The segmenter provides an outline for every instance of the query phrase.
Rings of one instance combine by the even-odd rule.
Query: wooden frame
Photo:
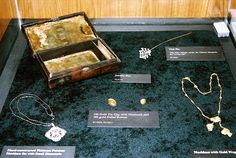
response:
[[[19,10],[22,18],[49,18],[68,14],[81,11],[85,11],[90,18],[196,18],[223,17],[227,15],[227,11],[228,5],[229,0],[163,0],[85,0],[87,1],[81,0],[42,0],[38,1],[32,0],[0,0],[0,40],[2,36],[10,19],[13,18],[17,18],[16,10],[16,6],[15,2],[18,2]],[[235,4],[234,0],[232,0],[233,4]]]

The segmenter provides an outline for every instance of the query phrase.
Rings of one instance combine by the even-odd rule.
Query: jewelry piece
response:
[[[163,44],[164,44],[173,40],[181,38],[185,36],[187,36],[193,33],[191,32],[184,34],[170,39],[160,43],[152,48],[151,49],[147,48],[141,48],[139,51],[140,55],[139,58],[146,60],[150,55],[151,57],[151,51],[156,48],[162,45]]]
[[[111,98],[109,98],[108,101],[108,105],[112,107],[118,106],[117,105],[117,101],[115,99]]]
[[[140,104],[145,105],[147,101],[146,100],[145,98],[144,98],[140,100]]]
[[[56,142],[60,141],[62,137],[66,134],[66,131],[63,129],[56,126],[52,123],[52,128],[50,128],[50,130],[45,133],[45,137],[47,137],[49,139],[54,140],[52,141]]]
[[[66,130],[63,129],[56,126],[52,123],[47,123],[33,119],[30,118],[20,111],[19,107],[19,103],[21,99],[31,98],[40,105],[44,109],[48,116],[50,116],[53,121],[55,117],[52,110],[49,105],[45,103],[42,99],[37,96],[33,94],[27,93],[23,93],[19,95],[12,99],[9,105],[9,107],[13,115],[18,118],[29,123],[34,125],[41,126],[51,127],[50,130],[45,133],[45,136],[55,142],[56,142],[60,141],[62,137],[66,134]],[[16,108],[19,114],[17,114],[14,112],[12,107],[14,102],[16,102]]]
[[[210,88],[209,91],[205,92],[202,92],[194,82],[188,77],[183,78],[181,82],[182,86],[182,90],[185,96],[186,97],[190,100],[193,105],[199,110],[202,116],[211,122],[212,123],[208,123],[206,126],[209,132],[213,131],[214,125],[214,124],[219,123],[219,126],[222,128],[221,133],[221,134],[226,135],[229,137],[233,136],[232,135],[231,131],[227,128],[224,127],[221,123],[220,112],[221,114],[221,103],[223,98],[222,97],[222,86],[221,86],[219,78],[217,74],[216,73],[212,73],[210,77],[210,81],[209,84]],[[212,81],[214,75],[217,79],[219,90],[219,97],[218,110],[218,114],[216,116],[212,117],[210,117],[205,114],[200,107],[196,105],[196,104],[190,97],[186,92],[184,88],[184,84],[185,80],[189,81],[197,91],[201,94],[205,96],[211,93],[212,93]]]

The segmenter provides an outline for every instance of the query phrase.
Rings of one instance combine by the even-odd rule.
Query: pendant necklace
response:
[[[36,120],[29,117],[20,110],[19,105],[20,100],[25,99],[29,99],[27,98],[33,99],[33,101],[39,104],[45,111],[47,115],[51,117],[51,118],[53,121],[55,117],[52,110],[49,105],[42,100],[42,99],[37,96],[33,94],[27,93],[23,93],[21,94],[20,94],[13,99],[11,101],[9,105],[10,110],[14,116],[33,125],[49,127],[52,127],[45,133],[45,137],[55,142],[56,142],[60,141],[62,137],[66,134],[66,130],[54,125],[54,123],[48,123]],[[14,112],[12,107],[14,102],[16,105],[16,107],[17,113]]]
[[[220,116],[221,110],[221,103],[223,98],[222,97],[222,86],[221,86],[219,78],[217,74],[216,73],[212,73],[210,77],[209,85],[210,87],[209,91],[205,92],[202,92],[194,82],[188,77],[183,78],[181,82],[182,86],[182,90],[184,94],[199,111],[203,117],[210,121],[206,126],[209,132],[213,131],[214,125],[215,124],[219,123],[219,127],[220,126],[222,130],[221,129],[221,134],[226,135],[229,137],[233,136],[232,135],[231,131],[227,128],[226,128],[222,125]],[[214,76],[216,77],[218,85],[219,91],[219,98],[218,107],[218,111],[216,116],[212,117],[207,116],[199,106],[197,106],[195,102],[190,97],[186,92],[184,88],[184,82],[186,81],[190,82],[193,86],[201,95],[205,96],[211,93],[212,93],[212,80]]]

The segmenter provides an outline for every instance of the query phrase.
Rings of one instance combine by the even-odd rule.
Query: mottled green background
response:
[[[165,46],[219,46],[220,44],[214,32],[206,31],[193,31],[192,35],[170,42],[152,51],[152,56],[146,60],[139,59],[139,49],[142,47],[151,48],[159,43],[176,36],[186,33],[188,31],[173,31],[169,32],[102,32],[98,33],[107,43],[119,57],[122,62],[122,67],[119,73],[150,73],[152,76],[152,84],[126,84],[112,83],[112,78],[115,73],[105,75],[94,78],[65,85],[52,89],[47,88],[46,82],[32,58],[29,49],[26,49],[12,86],[7,100],[0,117],[0,149],[5,145],[65,145],[76,146],[76,157],[161,157],[159,153],[167,153],[168,157],[180,158],[189,157],[192,150],[203,149],[236,149],[236,140],[235,135],[229,138],[220,134],[220,128],[217,126],[212,133],[207,132],[205,125],[207,122],[184,96],[181,90],[181,86],[180,82],[183,77],[188,76],[199,85],[199,89],[208,90],[209,86],[209,76],[214,72],[218,73],[222,82],[223,92],[222,119],[225,126],[231,129],[233,133],[236,133],[236,82],[234,81],[227,62],[174,62],[166,61],[165,54]],[[31,125],[13,116],[10,111],[8,105],[9,101],[17,95],[24,92],[33,93],[39,96],[52,107],[56,117],[54,123],[67,130],[66,136],[59,142],[55,143],[44,137],[44,134],[49,128]],[[161,129],[106,128],[87,128],[87,122],[89,110],[154,111],[159,111]],[[188,82],[186,88],[188,92],[198,105],[202,107],[207,114],[216,114],[217,110],[218,94],[216,83],[214,80],[213,90],[214,94],[206,97],[201,96],[194,91]],[[41,108],[29,101],[19,103],[23,112],[32,117],[43,121],[50,122],[50,119]],[[109,97],[116,99],[118,103],[117,107],[113,108],[109,107],[106,102]],[[141,98],[147,98],[148,104],[143,106],[138,103]]]

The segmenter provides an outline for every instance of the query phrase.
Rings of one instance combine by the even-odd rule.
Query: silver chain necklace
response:
[[[226,135],[230,137],[232,136],[232,135],[231,131],[227,128],[226,128],[222,125],[220,116],[221,110],[221,103],[223,98],[222,97],[222,86],[221,86],[219,78],[217,74],[216,73],[212,73],[210,77],[209,85],[210,87],[209,91],[205,92],[202,92],[194,82],[188,77],[183,78],[181,82],[182,86],[182,90],[184,94],[199,111],[203,117],[210,121],[212,123],[208,123],[206,126],[209,132],[213,131],[214,125],[214,124],[219,123],[219,126],[222,128],[221,133],[221,134]],[[210,117],[205,114],[202,109],[198,106],[197,105],[186,92],[184,86],[184,84],[185,80],[190,82],[193,86],[201,95],[205,96],[211,93],[212,93],[212,80],[214,76],[216,77],[218,85],[219,91],[219,97],[218,108],[217,115],[213,117]]]
[[[19,102],[24,99],[28,99],[28,98],[32,99],[37,103],[44,109],[48,116],[50,116],[53,121],[55,117],[52,110],[49,105],[42,100],[42,99],[37,96],[33,94],[27,93],[23,93],[21,94],[20,94],[14,98],[13,98],[9,104],[10,111],[11,111],[14,116],[22,120],[34,125],[40,126],[51,127],[50,130],[45,133],[45,137],[52,140],[52,141],[56,142],[60,141],[62,137],[66,134],[66,130],[54,125],[54,123],[48,123],[36,120],[31,118],[27,116],[22,112],[21,111],[19,107]],[[16,109],[18,113],[18,114],[13,111],[13,107],[12,109],[14,103],[16,103]]]

